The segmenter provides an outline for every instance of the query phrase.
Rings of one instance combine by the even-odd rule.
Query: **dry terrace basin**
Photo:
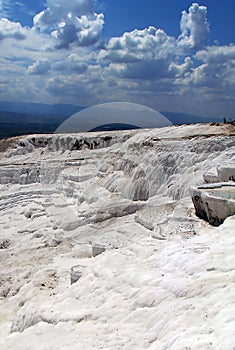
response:
[[[219,226],[228,216],[235,215],[235,182],[225,182],[221,183],[208,184],[202,185],[196,188],[191,189],[192,196],[192,200],[194,204],[197,216],[207,221],[214,226]]]

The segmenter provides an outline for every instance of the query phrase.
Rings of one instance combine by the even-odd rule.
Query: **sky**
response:
[[[235,0],[191,2],[186,0],[118,0],[52,0],[36,1],[28,0],[22,1],[0,0],[0,100],[48,103],[67,103],[82,106],[91,106],[102,103],[113,102],[127,102],[141,104],[159,111],[180,112],[203,116],[224,116],[235,119]]]

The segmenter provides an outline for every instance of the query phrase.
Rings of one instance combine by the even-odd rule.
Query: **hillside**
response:
[[[52,105],[39,103],[11,102],[7,101],[0,101],[0,138],[10,137],[23,135],[47,133],[48,134],[52,133],[69,117],[85,108],[86,107],[66,104],[56,104]],[[204,117],[182,113],[175,113],[164,111],[166,112],[161,112],[173,125],[192,124],[198,123],[219,122],[223,122],[223,118],[217,117]],[[118,130],[123,128],[123,126],[117,124],[116,129]]]

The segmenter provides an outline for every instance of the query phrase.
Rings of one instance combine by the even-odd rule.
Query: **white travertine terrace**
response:
[[[214,226],[219,226],[229,216],[235,215],[235,183],[230,183],[223,182],[207,185],[203,185],[192,189],[192,197],[194,205],[196,210],[196,214],[201,218],[204,219]]]
[[[30,135],[0,141],[0,252],[1,260],[0,283],[0,350],[48,350],[61,349],[71,350],[110,349],[138,350],[143,349],[156,350],[207,350],[233,350],[235,346],[235,308],[234,289],[235,267],[235,216],[230,216],[218,227],[214,227],[196,216],[190,194],[190,186],[199,187],[207,180],[221,176],[228,164],[234,164],[235,150],[235,135],[231,126],[190,125],[157,129],[54,135]],[[92,253],[95,247],[103,247],[99,254]],[[231,174],[225,181],[232,183]]]

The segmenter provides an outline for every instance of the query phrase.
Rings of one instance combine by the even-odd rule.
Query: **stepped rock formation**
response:
[[[206,182],[232,181],[232,177],[224,179],[222,169],[235,164],[235,134],[232,125],[189,125],[156,129],[52,135],[28,135],[0,141],[0,212],[0,252],[1,260],[0,283],[0,350],[19,349],[49,350],[56,349],[76,350],[83,349],[134,349],[169,350],[195,349],[235,350],[235,306],[234,293],[235,263],[235,216],[230,216],[217,228],[196,216],[190,193],[191,186],[197,188]],[[219,165],[220,172],[215,172]]]
[[[207,221],[211,224],[215,226],[219,226],[229,216],[235,215],[235,183],[219,182],[221,183],[215,183],[212,185],[205,185],[197,187],[192,190],[192,197],[193,201],[196,211],[197,216]]]

